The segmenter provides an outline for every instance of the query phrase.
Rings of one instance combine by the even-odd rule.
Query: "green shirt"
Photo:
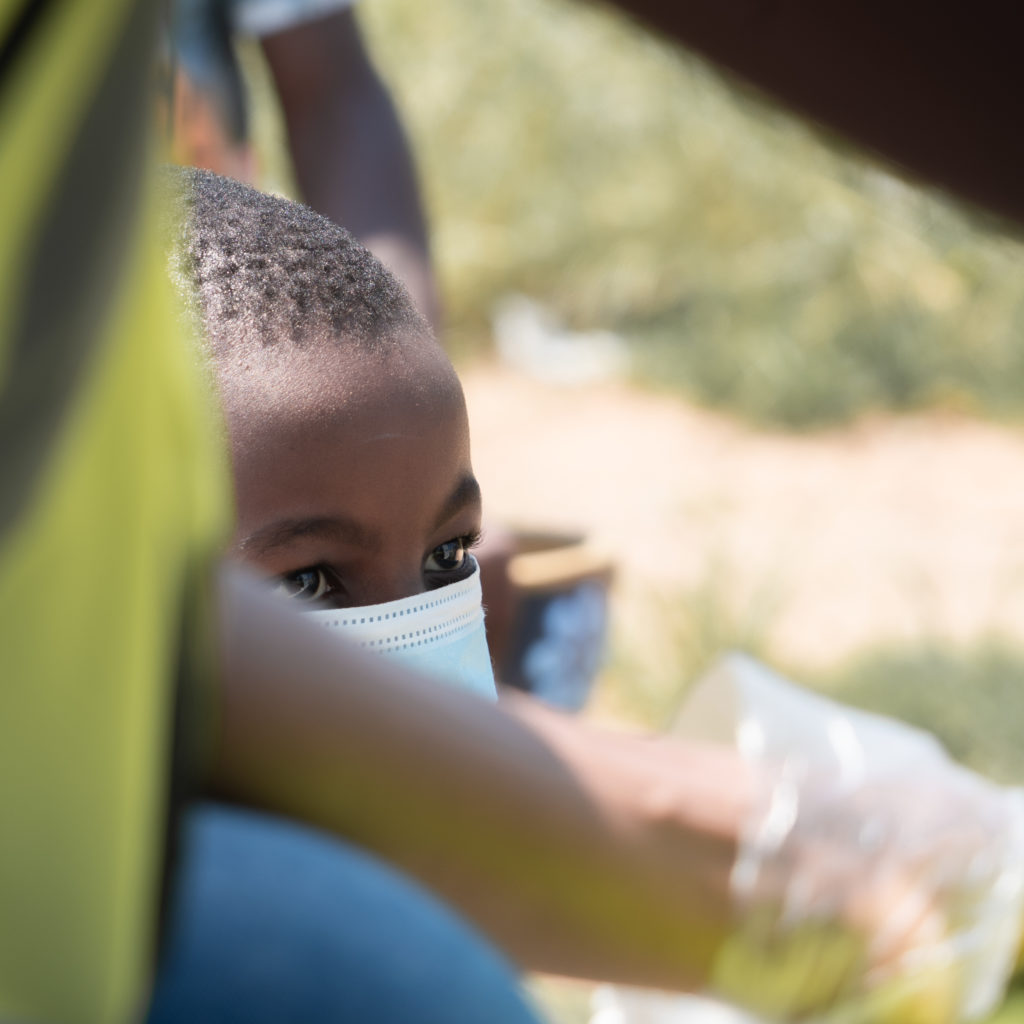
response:
[[[144,142],[157,4],[147,0],[0,0],[0,187],[5,213],[0,239],[0,1021],[127,1022],[143,1008],[154,953],[169,820],[175,706],[190,680],[203,680],[209,662],[206,601],[214,554],[226,521],[227,487],[207,389],[180,333],[150,215],[148,162]]]

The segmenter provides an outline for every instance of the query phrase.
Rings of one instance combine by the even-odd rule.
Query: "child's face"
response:
[[[480,489],[472,473],[467,417],[460,385],[445,355],[435,344],[414,342],[380,359],[322,344],[302,349],[282,345],[220,369],[236,484],[237,523],[231,554],[278,581],[280,589],[298,601],[343,607],[382,603],[462,580],[472,570],[466,549],[478,539],[481,515]]]

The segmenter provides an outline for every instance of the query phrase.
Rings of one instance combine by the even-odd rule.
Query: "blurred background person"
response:
[[[258,40],[282,115],[299,199],[349,230],[401,278],[436,331],[440,323],[440,306],[414,160],[398,112],[364,45],[351,0],[217,0],[174,0],[168,41],[174,82],[169,120],[174,158],[258,185],[259,170],[250,139],[247,88],[233,46],[238,39]]]

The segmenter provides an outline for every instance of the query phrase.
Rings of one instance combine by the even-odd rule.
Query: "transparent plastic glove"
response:
[[[744,832],[732,879],[737,924],[716,961],[712,982],[716,992],[770,1020],[827,1022],[831,1024],[943,1024],[982,1017],[999,1001],[1019,947],[1024,894],[1024,793],[996,785],[953,763],[934,737],[896,721],[848,708],[791,685],[749,658],[732,654],[695,688],[675,727],[678,735],[735,744],[764,787]]]

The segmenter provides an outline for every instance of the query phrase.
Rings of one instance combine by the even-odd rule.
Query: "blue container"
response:
[[[589,545],[581,535],[532,532],[509,532],[481,558],[488,636],[496,677],[501,684],[523,690],[552,706],[573,712],[583,707],[606,658],[608,642],[608,596],[613,574],[612,561]]]

